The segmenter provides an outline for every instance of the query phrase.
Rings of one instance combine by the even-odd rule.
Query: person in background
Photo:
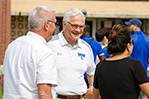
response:
[[[117,24],[113,26],[112,29],[111,33],[109,35],[108,53],[113,55],[111,57],[106,59],[98,64],[95,73],[94,80],[94,84],[93,99],[138,99],[140,88],[147,96],[149,99],[149,83],[145,70],[142,65],[140,61],[133,59],[129,57],[131,55],[133,48],[133,44],[135,43],[131,40],[130,33],[129,29],[124,25]]]
[[[148,64],[149,56],[149,37],[144,34],[142,30],[141,32],[142,23],[141,20],[140,20],[136,18],[132,18],[134,19],[130,19],[127,23],[127,21],[123,23],[125,23],[125,25],[127,25],[130,30],[131,32],[132,30],[131,39],[135,41],[134,46],[132,53],[130,57],[134,59],[136,59],[140,61],[144,67],[146,72],[146,74],[148,74],[148,70],[147,70],[149,63]],[[145,96],[146,98],[145,93],[144,95],[141,91],[140,95],[141,99],[146,99]]]
[[[100,60],[104,60],[105,58],[104,59],[104,54],[101,46],[100,43],[93,39],[90,35],[90,27],[87,23],[86,26],[84,29],[84,30],[83,34],[82,39],[88,43],[91,47],[94,55],[94,63],[96,60],[96,56],[98,56]]]
[[[47,43],[52,37],[53,32],[55,29],[56,18],[55,17],[55,12],[53,9],[46,6],[41,6],[34,8],[30,13],[28,19],[28,23],[29,31],[26,36],[23,36],[16,39],[16,40],[9,44],[5,54],[3,72],[4,88],[3,99],[29,99],[27,98],[34,99],[53,99],[52,96],[52,90],[57,84],[57,73],[55,65],[55,56],[51,49],[47,47]]]
[[[102,49],[100,43],[93,39],[90,35],[90,27],[87,23],[86,26],[84,29],[83,36],[82,34],[82,39],[88,43],[91,47],[93,52],[94,58],[94,62],[96,62],[96,57],[98,57],[101,61],[104,60],[104,54]],[[89,87],[87,76],[86,72],[84,75],[84,77],[86,82],[88,87]]]
[[[63,30],[51,40],[48,42],[48,46],[55,52],[56,56],[56,64],[58,75],[58,87],[56,88],[57,98],[58,99],[83,99],[81,98],[88,99],[92,99],[93,91],[93,82],[95,67],[93,54],[92,50],[88,44],[80,38],[82,36],[84,28],[85,28],[85,17],[84,15],[79,9],[75,8],[71,8],[64,13],[63,21],[62,26],[63,24]],[[90,86],[87,90],[87,87],[84,78],[84,74],[86,71],[89,76],[89,82]]]
[[[103,27],[105,28],[100,28],[95,34],[97,41],[100,42],[101,45],[103,50],[104,50],[105,59],[106,58],[110,57],[110,56],[107,52],[108,40],[109,32],[112,30],[109,28]]]

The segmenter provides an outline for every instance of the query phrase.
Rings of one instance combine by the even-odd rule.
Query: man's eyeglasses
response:
[[[60,24],[57,22],[55,22],[51,20],[48,20],[48,22],[51,22],[55,24],[55,26],[58,26]]]
[[[131,42],[134,46],[135,41],[133,40],[131,40]]]
[[[73,29],[77,29],[79,26],[79,29],[83,29],[87,26],[84,25],[81,25],[73,24],[69,22],[68,22],[71,26]]]

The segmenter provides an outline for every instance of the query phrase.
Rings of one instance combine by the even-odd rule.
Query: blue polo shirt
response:
[[[107,50],[107,46],[104,45],[102,41],[98,43],[102,44],[101,45],[104,52],[104,56],[106,60],[108,58],[112,56],[108,54]]]
[[[135,41],[133,49],[133,51],[130,57],[134,59],[136,59],[140,61],[144,67],[146,72],[147,73],[148,73],[147,70],[148,66],[149,54],[149,37],[145,35],[142,31],[136,31],[131,35],[131,39]]]
[[[100,55],[99,56],[105,52],[103,51],[101,46],[100,43],[93,39],[93,40],[90,46],[91,46],[93,52],[94,58],[94,62],[96,62],[96,55]],[[91,36],[84,36],[81,38],[89,44],[92,38]],[[87,74],[85,72],[84,77],[85,78],[87,78]]]
[[[94,56],[94,62],[96,62],[96,57],[97,55],[101,56],[99,55],[104,54],[104,52],[102,48],[100,43],[93,39],[93,40],[90,46],[91,46]],[[92,38],[91,36],[84,36],[81,38],[89,44]]]

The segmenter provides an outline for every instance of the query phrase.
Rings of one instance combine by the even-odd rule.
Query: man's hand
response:
[[[93,99],[93,85],[91,86],[87,89],[87,93],[85,94],[83,98],[86,99]]]
[[[41,99],[52,99],[51,86],[50,84],[38,84],[38,98]]]

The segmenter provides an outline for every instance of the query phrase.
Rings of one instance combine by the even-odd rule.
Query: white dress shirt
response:
[[[47,43],[45,39],[39,35],[36,34],[32,32],[28,32],[26,36],[25,36],[20,37],[14,41],[10,44],[9,45],[6,51],[5,57],[4,60],[4,66],[3,70],[4,78],[4,94],[3,99],[38,99],[38,89],[37,84],[43,84],[41,83],[52,84],[54,88],[54,86],[57,85],[57,73],[55,63],[55,56],[51,49],[47,47]]]

